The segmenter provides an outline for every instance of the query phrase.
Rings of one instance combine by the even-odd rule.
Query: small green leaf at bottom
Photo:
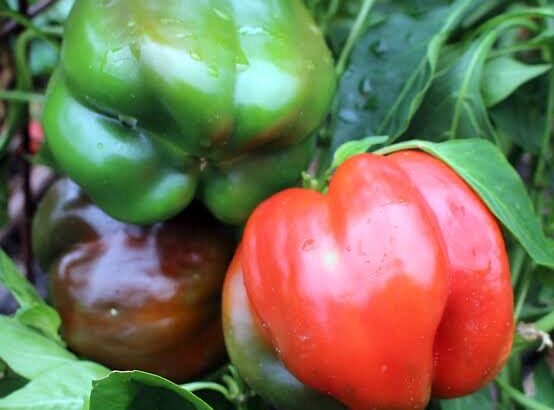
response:
[[[31,381],[22,388],[0,400],[0,410],[82,410],[86,404],[92,387],[93,380],[103,377],[110,371],[95,363],[80,361],[74,361],[47,371]]]
[[[139,371],[124,372],[114,371],[104,378],[95,382],[91,395],[89,410],[151,410],[155,409],[174,410],[213,410],[210,406],[194,394],[170,381],[156,375]]]

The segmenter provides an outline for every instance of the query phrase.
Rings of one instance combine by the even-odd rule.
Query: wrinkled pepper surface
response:
[[[225,273],[234,248],[234,235],[215,220],[208,211],[193,204],[177,217],[151,226],[128,225],[114,220],[96,207],[76,184],[66,179],[58,182],[51,188],[40,205],[33,223],[34,251],[40,264],[49,274],[50,300],[62,318],[62,334],[69,347],[83,356],[119,370],[136,369],[153,372],[179,382],[211,369],[221,361],[225,354],[220,315],[221,290]]]
[[[474,392],[493,379],[503,365],[510,351],[513,335],[513,300],[507,253],[497,221],[479,198],[453,170],[432,156],[417,151],[401,151],[386,157],[364,154],[353,157],[340,166],[331,180],[328,194],[297,188],[282,191],[263,202],[248,220],[241,245],[229,269],[224,287],[223,320],[226,343],[231,359],[247,382],[259,393],[279,409],[311,409],[398,410],[423,409],[431,397],[453,398]]]
[[[46,137],[45,156],[80,185],[100,207],[116,219],[133,223],[150,223],[171,217],[184,209],[197,195],[221,221],[237,224],[243,223],[256,205],[271,194],[294,184],[308,164],[314,149],[313,131],[323,121],[335,89],[335,74],[331,55],[318,28],[300,0],[217,0],[211,1],[77,0],[66,24],[60,67],[50,82],[43,118]]]

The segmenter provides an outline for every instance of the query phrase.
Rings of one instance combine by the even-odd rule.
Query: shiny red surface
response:
[[[276,195],[259,207],[248,222],[243,242],[245,283],[250,300],[263,325],[270,331],[273,344],[288,369],[303,382],[339,399],[352,408],[405,409],[407,400],[414,408],[421,408],[428,402],[432,377],[434,337],[446,303],[448,277],[439,232],[432,215],[420,195],[401,170],[385,158],[366,155],[349,160],[339,168],[332,181],[327,196],[311,191],[292,189]]]
[[[408,150],[387,157],[399,165],[408,175],[432,209],[439,224],[446,246],[449,264],[450,288],[447,304],[436,338],[433,394],[442,397],[454,397],[468,394],[480,388],[498,373],[510,352],[514,329],[513,314],[513,297],[508,260],[502,235],[494,217],[473,191],[445,164],[423,153]]]
[[[313,388],[336,398],[355,410],[383,410],[424,409],[432,392],[442,396],[453,396],[477,389],[497,373],[509,350],[513,326],[511,321],[512,303],[506,255],[496,221],[468,187],[447,167],[424,153],[403,153],[387,157],[365,154],[351,158],[339,168],[332,179],[327,196],[305,189],[290,189],[273,196],[258,207],[247,223],[242,245],[244,278],[248,297],[260,323],[285,366],[300,380]]]

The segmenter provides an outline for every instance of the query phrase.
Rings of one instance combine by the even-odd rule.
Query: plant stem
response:
[[[546,7],[540,8],[523,8],[519,10],[511,12],[501,14],[497,16],[490,19],[483,24],[475,31],[475,35],[479,35],[492,29],[500,25],[505,21],[520,17],[527,18],[543,17],[548,18],[554,18],[554,10]]]
[[[523,393],[509,385],[509,384],[502,380],[497,378],[495,381],[500,388],[513,400],[527,409],[532,410],[552,410],[552,408],[534,400],[530,398]]]
[[[223,386],[217,383],[211,382],[193,382],[186,384],[180,386],[191,392],[202,390],[209,390],[216,391],[220,393],[227,399],[231,401],[232,399],[230,394],[228,390]]]
[[[31,283],[35,282],[33,267],[33,261],[31,232],[32,216],[34,212],[34,206],[30,183],[31,165],[27,159],[30,149],[30,139],[27,130],[27,126],[29,119],[29,108],[28,103],[22,105],[21,110],[21,155],[23,179],[24,206],[25,212],[21,227],[21,238],[23,254],[23,259],[25,263],[26,272],[26,276]],[[28,63],[28,50],[30,42],[36,37],[42,35],[29,28],[18,37],[15,46],[15,52],[16,74],[18,78],[17,85],[18,91],[25,92],[30,92],[33,86],[32,77]]]
[[[331,19],[336,13],[338,9],[340,4],[340,0],[331,0],[321,20],[320,27],[321,31],[325,34],[327,32],[328,24]]]
[[[41,102],[44,98],[43,94],[36,93],[17,90],[0,90],[0,100],[5,100],[9,101],[22,102],[28,103],[29,102]]]
[[[40,0],[30,6],[25,8],[26,12],[25,15],[29,17],[33,17],[39,14],[46,9],[56,3],[57,0]],[[15,30],[18,26],[19,23],[24,26],[29,26],[25,23],[29,21],[26,19],[21,20],[21,19],[11,17],[13,18],[5,24],[0,30],[0,37],[5,36],[9,34]]]
[[[510,402],[510,398],[503,389],[498,389],[498,405],[501,409],[505,409],[509,408]],[[503,368],[499,374],[496,379],[504,382],[505,383],[509,383],[510,377],[510,367],[506,364]]]
[[[542,318],[537,321],[532,324],[537,330],[542,331],[548,333],[554,330],[554,311],[552,311]],[[514,345],[512,349],[512,355],[530,347],[538,342],[540,340],[525,340],[519,334],[516,338]]]
[[[361,34],[364,25],[367,20],[369,13],[375,2],[375,0],[364,0],[364,2],[353,25],[346,42],[342,50],[337,63],[336,68],[336,73],[339,78],[343,73],[352,50],[358,38]]]
[[[499,57],[513,54],[519,52],[525,51],[529,51],[539,49],[549,44],[544,40],[542,41],[532,41],[524,43],[520,43],[513,46],[492,50],[487,57],[487,60],[490,60]]]
[[[532,277],[532,270],[529,268],[524,272],[518,294],[517,295],[515,309],[514,314],[516,322],[519,320],[524,303],[528,292]]]
[[[512,286],[515,288],[519,282],[519,279],[527,256],[523,248],[519,245],[517,245],[511,254],[511,259],[510,264],[511,268]]]

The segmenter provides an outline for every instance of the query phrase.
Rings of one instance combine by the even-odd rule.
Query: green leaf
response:
[[[351,157],[355,155],[367,152],[369,148],[375,145],[384,144],[390,138],[387,136],[371,136],[365,138],[361,140],[356,140],[345,143],[338,148],[334,153],[333,160],[331,166],[331,170],[333,170],[340,166],[341,164]]]
[[[491,107],[502,101],[510,95],[523,84],[541,75],[549,70],[552,65],[546,64],[538,64],[532,65],[524,64],[511,57],[499,57],[488,61],[485,65],[482,80],[482,88],[484,101],[487,107]]]
[[[481,35],[473,40],[456,44],[444,49],[440,58],[436,76],[418,112],[414,117],[408,135],[415,138],[423,138],[437,141],[460,138],[485,138],[494,141],[503,151],[507,151],[506,141],[497,133],[490,120],[482,94],[482,81],[485,64],[493,46],[500,36],[508,30],[519,27],[527,27],[531,22],[532,11],[528,9],[519,13],[505,13],[489,20],[481,26]]]
[[[31,380],[37,377],[46,371],[77,360],[74,355],[55,342],[49,339],[38,332],[20,323],[16,319],[0,316],[0,359],[7,363],[10,368],[18,374],[26,378]]]
[[[486,58],[497,36],[490,34],[473,42],[467,47],[464,43],[449,47],[441,56],[437,75],[412,123],[408,133],[409,137],[430,139],[437,141],[460,138],[482,138],[497,140],[496,133],[490,122],[488,115],[481,93],[481,80],[483,68]]]
[[[333,136],[331,153],[344,143],[368,135],[390,135],[393,140],[405,131],[419,106],[434,76],[440,50],[464,12],[475,1],[467,0],[457,0],[450,6],[445,5],[422,9],[414,13],[414,2],[392,2],[376,4],[371,18],[375,20],[376,16],[383,16],[361,36],[353,50],[348,67],[340,82],[335,104],[335,110],[330,127]]]
[[[112,372],[107,377],[95,382],[91,395],[89,410],[150,410],[154,409],[175,410],[212,410],[212,408],[197,396],[181,387],[159,376],[138,371],[130,372]]]
[[[450,400],[441,400],[441,410],[477,410],[494,409],[494,404],[489,387],[486,387],[471,395],[456,399]]]
[[[543,359],[536,367],[535,366],[532,376],[534,391],[533,398],[543,404],[548,405],[554,408],[554,372]]]
[[[467,12],[462,21],[461,26],[466,29],[477,24],[484,19],[492,14],[498,6],[502,4],[506,0],[488,0],[484,2],[478,2],[473,5],[471,9]]]
[[[101,378],[108,374],[109,370],[95,363],[80,361],[75,361],[62,365],[42,374],[17,391],[0,400],[0,410],[83,410],[88,400],[93,380]]]
[[[27,307],[44,302],[39,295],[36,290],[21,274],[13,262],[1,248],[0,250],[0,283],[7,287],[13,295],[21,307]]]
[[[400,150],[413,148],[420,149],[442,160],[454,169],[476,192],[487,205],[491,211],[517,239],[537,264],[554,268],[554,241],[546,237],[543,232],[539,221],[522,180],[498,148],[487,140],[473,139],[455,140],[442,143],[435,143],[427,141],[416,140],[398,144],[380,149],[378,153],[388,153]]]
[[[61,324],[61,318],[55,309],[43,303],[40,303],[18,309],[16,313],[15,318],[23,324],[38,330],[42,332],[48,338],[60,344],[64,344],[58,332],[58,330]]]
[[[58,332],[61,323],[61,319],[56,311],[45,303],[36,290],[18,271],[11,259],[0,248],[0,283],[8,288],[19,304],[21,308],[16,317],[25,324],[41,331],[48,337],[60,343],[61,339]]]

